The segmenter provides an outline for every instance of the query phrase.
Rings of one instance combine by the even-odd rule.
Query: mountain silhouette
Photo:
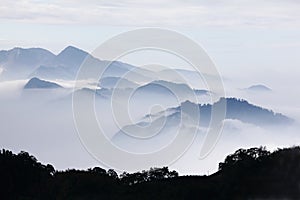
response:
[[[262,127],[274,126],[283,125],[289,125],[294,121],[281,113],[275,113],[271,110],[266,109],[249,103],[248,101],[242,99],[232,98],[222,98],[213,104],[200,104],[198,105],[200,113],[200,120],[199,125],[204,127],[208,126],[211,120],[211,115],[213,107],[222,104],[226,104],[226,112],[225,119],[229,119],[238,120],[242,122],[251,124],[256,125]],[[196,104],[189,101],[185,101],[179,106],[174,108],[170,108],[163,112],[157,114],[153,116],[147,115],[144,120],[146,120],[150,117],[159,118],[159,115],[163,113],[170,113],[170,119],[174,119],[174,115],[178,117],[176,118],[180,118],[182,105],[183,106],[187,104],[191,104],[195,105]]]
[[[35,70],[41,65],[49,65],[55,57],[55,55],[49,51],[41,48],[32,48],[26,49],[17,47],[10,50],[4,50],[0,51],[0,64],[1,66],[4,70],[0,78],[3,79],[14,79],[27,78],[27,77],[31,72]]]
[[[63,87],[55,83],[39,79],[35,77],[31,79],[25,84],[24,89],[50,89],[61,88]]]
[[[37,77],[50,80],[51,79],[55,79],[74,80],[79,69],[87,57],[89,62],[88,68],[89,66],[92,72],[95,70],[104,70],[103,77],[119,77],[129,72],[129,78],[133,80],[133,78],[139,79],[152,80],[146,75],[153,75],[153,72],[143,69],[139,69],[132,65],[117,61],[110,62],[112,61],[101,60],[92,56],[87,52],[72,46],[68,46],[57,55],[54,54],[47,50],[40,48],[31,48],[27,49],[21,48],[16,48],[5,51],[0,51],[0,64],[3,69],[1,75],[1,80],[10,80],[23,79]],[[105,67],[107,67],[105,71]]]
[[[139,85],[138,84],[128,80],[124,78],[116,77],[105,77],[101,79],[100,78],[99,85],[100,87],[109,89],[116,88],[135,88]]]

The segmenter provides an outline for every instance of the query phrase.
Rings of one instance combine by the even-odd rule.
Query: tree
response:
[[[108,176],[114,179],[118,179],[118,175],[113,169],[109,169],[107,172]]]
[[[225,160],[225,161],[219,164],[219,170],[223,170],[234,166],[242,162],[249,165],[255,161],[260,161],[267,157],[270,153],[271,152],[267,151],[265,147],[258,147],[260,148],[241,149],[237,150],[234,154],[228,155]]]
[[[93,173],[102,174],[104,174],[102,175],[106,174],[106,170],[99,167],[95,167],[92,169],[87,170],[91,172]]]
[[[55,172],[55,170],[53,166],[49,164],[46,165],[46,170],[49,174],[53,175]]]

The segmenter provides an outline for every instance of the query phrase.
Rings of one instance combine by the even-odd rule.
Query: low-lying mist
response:
[[[24,150],[36,155],[41,162],[53,164],[57,169],[78,168],[89,168],[101,164],[89,154],[81,142],[76,130],[73,118],[72,105],[73,81],[53,81],[65,88],[58,89],[22,89],[28,80],[5,81],[0,83],[0,102],[1,108],[0,119],[1,123],[0,130],[1,134],[0,144],[2,148],[10,149],[16,152]],[[200,128],[191,147],[175,162],[171,164],[170,168],[178,170],[182,174],[209,174],[217,171],[217,163],[224,160],[225,156],[239,148],[245,148],[257,146],[265,146],[271,150],[280,147],[286,147],[300,144],[300,139],[298,135],[300,114],[300,102],[297,93],[291,92],[288,85],[284,88],[278,88],[267,85],[273,90],[266,92],[256,92],[244,90],[246,86],[229,81],[225,83],[226,95],[248,100],[252,104],[260,106],[288,116],[294,120],[293,125],[264,128],[249,124],[243,123],[238,120],[225,120],[222,133],[214,148],[208,156],[203,159],[199,159],[200,151],[206,136],[206,131]],[[176,130],[176,126],[167,128],[166,135],[160,136],[160,140],[154,139],[152,144],[150,139],[147,144],[130,141],[128,137],[120,135],[119,128],[115,123],[110,107],[110,99],[95,95],[95,110],[98,120],[102,120],[105,132],[115,145],[134,152],[141,151],[153,151],[166,145]],[[150,99],[151,95],[147,96],[148,102],[143,103],[142,96],[137,95],[135,100],[128,109],[136,123],[144,115],[151,113],[151,103],[165,102],[164,96],[156,95],[154,99]],[[90,81],[82,81],[82,87],[97,88],[97,84]],[[169,101],[162,105],[163,109],[176,106],[176,102]],[[240,85],[241,87],[232,86]]]

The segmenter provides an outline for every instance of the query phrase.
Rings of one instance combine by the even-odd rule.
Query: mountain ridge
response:
[[[188,100],[181,103],[181,105],[177,107],[167,109],[166,112],[174,114],[174,113],[180,115],[182,106],[188,104],[192,104],[199,107],[200,114],[201,118],[199,124],[201,126],[207,127],[209,125],[211,118],[211,113],[213,106],[217,106],[225,103],[226,107],[226,112],[225,119],[229,119],[238,120],[242,122],[256,125],[261,127],[282,125],[286,125],[290,124],[294,122],[294,120],[280,113],[276,113],[271,110],[249,103],[247,100],[234,98],[226,98],[222,97],[220,100],[212,104],[197,104]],[[146,115],[145,118],[152,117],[158,117],[156,116]],[[157,113],[158,116],[162,113]]]
[[[42,80],[38,78],[34,77],[35,78],[32,78],[25,84],[24,89],[51,89],[64,88],[58,84],[48,81]]]

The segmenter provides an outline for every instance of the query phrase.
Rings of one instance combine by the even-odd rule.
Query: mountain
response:
[[[86,52],[82,50],[72,46],[68,46],[57,55],[54,57],[50,63],[44,63],[41,65],[34,71],[30,74],[29,73],[29,77],[33,77],[35,76],[47,79],[63,79],[67,80],[71,79],[75,79],[77,72],[82,63],[89,54]]]
[[[117,61],[110,62],[112,61],[101,60],[92,56],[87,52],[72,46],[68,46],[57,55],[54,54],[47,50],[40,48],[32,48],[26,49],[20,48],[16,48],[6,51],[0,51],[0,80],[10,80],[23,79],[35,77],[39,77],[47,80],[54,79],[74,80],[80,67],[87,57],[88,59],[88,67],[90,67],[92,73],[97,70],[103,70],[102,77],[120,77],[126,75],[124,78],[134,81],[144,82],[154,80],[150,77],[156,74],[146,69],[140,69],[132,65]]]
[[[181,83],[175,83],[163,80],[158,80],[154,81],[139,88],[142,89],[146,89],[150,91],[152,91],[152,87],[156,86],[160,86],[168,89],[171,90],[173,89],[182,91],[191,90],[191,89],[188,85]]]
[[[176,83],[163,80],[157,80],[149,83],[138,88],[141,91],[147,93],[155,93],[159,94],[166,95],[169,93],[179,97],[183,97],[188,99],[189,97],[193,98],[194,95],[205,95],[209,94],[209,91],[205,90],[194,90],[188,85],[184,83]]]
[[[101,60],[92,56],[88,53],[82,50],[75,47],[69,46],[59,53],[53,60],[51,64],[46,65],[42,65],[36,70],[29,75],[31,77],[36,76],[47,79],[55,79],[74,80],[81,65],[86,61],[85,66],[89,67],[91,75],[97,73],[99,70],[103,73],[101,78],[110,77],[120,77],[124,76],[130,80],[135,81],[148,81],[153,79],[144,75],[150,74],[147,70],[141,69],[129,64],[117,61],[111,61]],[[87,79],[91,77],[88,74]]]
[[[211,93],[211,92],[207,90],[203,90],[202,88],[202,90],[196,89],[194,89],[195,94],[198,95],[210,95]]]
[[[55,57],[55,55],[49,51],[41,48],[31,48],[27,49],[19,48],[13,48],[13,49],[5,51],[5,50],[0,51],[0,65],[3,70],[3,72],[0,77],[0,79],[4,80],[26,78],[30,73],[36,69],[41,65],[46,65],[50,64]]]
[[[245,89],[245,90],[249,91],[258,92],[268,92],[272,91],[270,88],[264,85],[258,84],[260,85],[253,85]]]
[[[100,87],[109,89],[114,88],[134,88],[138,87],[138,84],[135,83],[124,78],[116,77],[105,77],[101,79],[100,78],[99,85]]]
[[[55,61],[57,65],[62,64],[67,68],[73,68],[78,69],[80,65],[89,54],[86,52],[82,50],[72,46],[68,46],[57,55]]]
[[[6,51],[0,51],[0,79],[5,80],[27,79],[28,78],[37,77],[49,80],[53,79],[74,80],[80,67],[86,59],[92,75],[95,71],[103,70],[102,78],[107,77],[121,77],[134,82],[144,84],[156,80],[160,80],[160,79],[172,82],[183,83],[187,83],[196,88],[200,88],[204,85],[202,79],[202,75],[206,78],[215,79],[215,77],[204,74],[201,75],[193,71],[174,69],[163,70],[158,72],[155,72],[144,68],[136,67],[132,65],[118,61],[113,61],[101,60],[92,56],[87,52],[72,46],[68,46],[56,55],[45,49],[39,48],[31,48],[27,49],[21,48],[16,48]]]
[[[34,78],[30,79],[24,87],[24,89],[50,89],[61,88],[63,87],[55,83],[39,79],[35,77]]]
[[[285,125],[291,124],[294,121],[288,117],[284,115],[279,113],[275,113],[271,110],[266,109],[249,103],[248,101],[242,99],[230,98],[222,98],[218,101],[213,104],[198,104],[199,109],[200,113],[200,120],[199,125],[206,128],[209,124],[211,119],[211,113],[213,106],[217,106],[226,103],[226,114],[225,119],[239,120],[244,123],[247,123],[262,127],[272,126]],[[165,111],[157,113],[153,115],[146,115],[143,120],[144,121],[150,123],[152,119],[160,120],[160,118],[164,118],[167,113],[167,119],[172,119],[176,118],[180,118],[181,114],[182,107],[184,106],[188,107],[190,103],[194,106],[197,105],[189,101],[185,101],[179,106],[174,108],[170,108]]]
[[[275,113],[271,110],[267,109],[251,104],[247,101],[242,99],[230,98],[221,98],[220,101],[215,103],[215,105],[219,104],[225,101],[227,106],[226,117],[226,119],[236,119],[241,121],[245,123],[248,123],[263,127],[265,126],[280,125],[287,125],[293,122],[293,120],[284,115],[280,113]],[[207,113],[207,115],[210,115],[211,105],[202,105],[201,107],[200,105],[200,109],[204,110],[204,113]]]
[[[188,85],[169,82],[160,80],[151,82],[144,85],[140,86],[136,83],[123,78],[115,77],[105,77],[99,80],[99,85],[102,89],[96,89],[96,90],[85,88],[75,91],[78,92],[87,92],[91,94],[95,94],[104,98],[109,99],[114,91],[115,97],[119,101],[123,100],[127,102],[127,98],[130,98],[130,102],[132,102],[135,106],[140,108],[136,109],[142,112],[149,109],[148,105],[149,106],[157,104],[164,105],[165,107],[169,107],[177,105],[179,100],[181,100],[176,98],[179,97],[184,101],[190,98],[196,101],[196,98],[199,98],[203,96],[209,96],[210,92],[206,90],[195,90],[191,89]],[[118,87],[115,87],[118,81],[119,81]]]
[[[286,127],[291,124],[293,120],[281,114],[254,105],[244,100],[240,100],[235,98],[222,98],[213,104],[198,104],[188,101],[183,102],[180,106],[171,108],[152,114],[148,114],[143,117],[123,125],[121,129],[115,132],[114,136],[112,138],[113,143],[120,148],[133,153],[149,153],[162,148],[176,137],[179,130],[181,134],[197,133],[201,138],[205,133],[210,124],[212,109],[221,105],[226,105],[227,109],[225,115],[224,122],[230,123],[230,129],[238,129],[237,123],[232,123],[232,121],[240,122],[255,127],[259,127],[264,129],[279,128],[279,126]],[[142,138],[147,138],[147,140],[140,139]]]

